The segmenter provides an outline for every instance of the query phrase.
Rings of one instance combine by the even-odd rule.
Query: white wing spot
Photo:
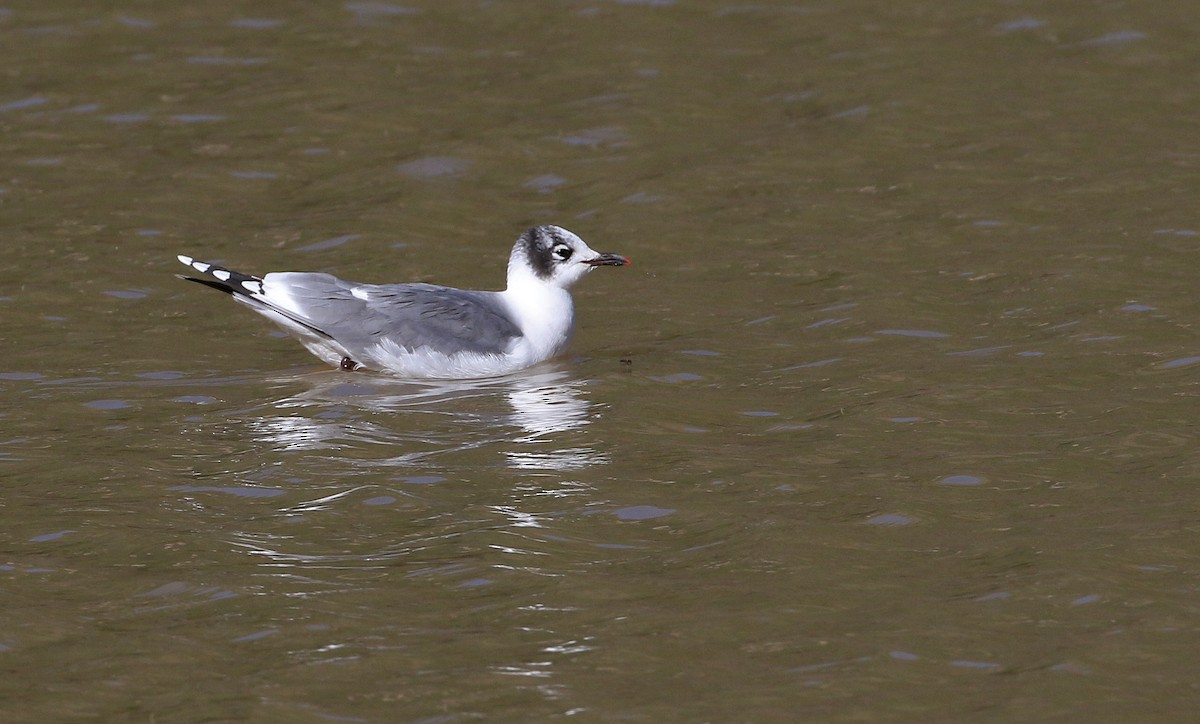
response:
[[[247,290],[252,293],[262,294],[263,290],[261,282],[254,280],[246,280],[240,283]]]
[[[193,258],[185,255],[177,255],[177,259],[182,263],[189,266],[194,262]]]
[[[368,301],[370,297],[369,291],[362,287],[355,287],[350,290],[352,295],[353,296],[361,300]]]
[[[202,273],[206,273],[213,267],[209,264],[204,262],[193,262],[191,266]]]
[[[216,269],[212,271],[212,275],[216,278],[221,281],[228,281],[232,274],[228,271],[223,269]]]

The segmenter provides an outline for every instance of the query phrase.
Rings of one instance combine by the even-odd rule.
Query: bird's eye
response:
[[[560,260],[566,260],[570,258],[573,252],[569,246],[565,245],[557,245],[552,250],[553,255]]]

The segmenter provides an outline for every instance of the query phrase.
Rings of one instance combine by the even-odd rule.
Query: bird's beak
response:
[[[619,266],[630,265],[631,261],[626,257],[617,254],[607,253],[602,253],[591,259],[584,260],[583,263],[593,266]]]

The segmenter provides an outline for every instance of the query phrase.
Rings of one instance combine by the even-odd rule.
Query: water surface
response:
[[[980,0],[937,7],[915,2],[450,4],[420,1],[287,6],[62,3],[12,6],[1,11],[4,251],[0,258],[0,311],[7,354],[0,370],[0,448],[3,714],[13,720],[101,719],[351,721],[541,720],[664,721],[1185,719],[1196,707],[1196,461],[1197,111],[1192,5],[1038,7]],[[570,355],[506,380],[426,385],[328,370],[243,308],[174,278],[179,252],[252,272],[307,268],[372,282],[415,280],[497,289],[512,239],[531,223],[559,223],[636,264],[590,277],[576,293],[580,327]]]

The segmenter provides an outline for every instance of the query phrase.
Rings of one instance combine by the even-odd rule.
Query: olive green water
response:
[[[6,353],[0,368],[0,717],[7,721],[799,721],[1191,721],[1200,702],[1200,458],[1197,454],[1200,107],[1200,8],[1191,3],[848,2],[840,3],[606,2],[449,3],[14,3],[0,10],[0,328]],[[260,319],[215,293],[175,280],[180,252],[250,271],[318,269],[361,281],[425,281],[497,289],[512,239],[531,223],[560,223],[635,266],[597,271],[578,288],[579,330],[570,356],[506,380],[426,386],[326,369]]]

